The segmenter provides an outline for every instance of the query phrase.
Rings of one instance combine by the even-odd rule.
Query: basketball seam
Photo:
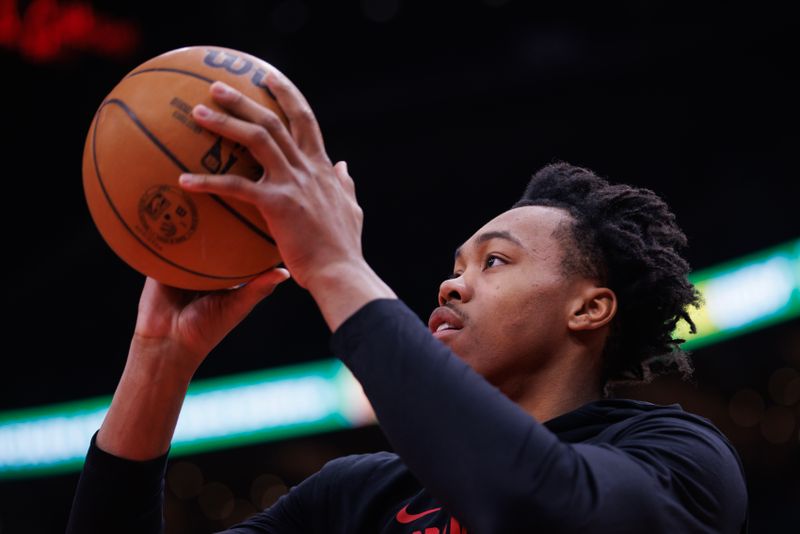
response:
[[[176,268],[195,275],[212,279],[231,280],[254,277],[273,268],[280,263],[256,273],[232,276],[215,275],[207,273],[203,273],[178,264],[160,254],[141,238],[137,233],[133,231],[119,212],[105,186],[99,168],[96,152],[96,137],[98,126],[97,120],[101,111],[106,105],[113,104],[120,106],[143,133],[149,137],[159,149],[163,147],[163,152],[178,166],[185,172],[189,170],[158,141],[144,126],[132,110],[122,101],[118,99],[111,99],[103,103],[97,111],[95,123],[92,133],[92,156],[96,175],[102,192],[115,215],[128,232],[145,248],[161,260]],[[270,242],[274,244],[273,240],[264,234]],[[229,207],[234,214],[239,213]]]
[[[125,78],[128,78],[145,73],[152,72],[170,72],[187,75],[206,82],[210,84],[214,82],[215,80],[187,70],[173,68],[162,67],[158,68],[150,68],[138,70],[127,75]],[[277,102],[277,98],[271,90],[270,88],[264,85],[257,85],[257,87],[263,88],[271,98]]]
[[[126,78],[129,78],[141,74],[151,72],[170,72],[182,74],[196,78],[206,82],[210,84],[215,81],[209,78],[193,72],[180,69],[170,68],[163,68],[151,68],[138,70],[127,75]]]
[[[191,172],[188,167],[181,162],[166,146],[162,144],[158,138],[144,126],[132,110],[120,99],[111,99],[103,103],[101,108],[108,104],[114,103],[118,105],[127,113],[129,117],[150,140],[183,172]],[[227,203],[217,195],[213,194],[208,194],[211,198],[229,212],[237,219],[257,235],[267,241],[274,246],[276,246],[274,239]]]

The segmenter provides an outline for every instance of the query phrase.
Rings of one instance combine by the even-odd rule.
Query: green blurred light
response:
[[[300,365],[197,381],[190,386],[175,433],[171,452],[174,456],[359,426],[374,423],[374,416],[360,386],[339,360],[330,359]],[[697,334],[689,334],[687,324],[680,323],[675,335],[688,340],[683,347],[693,349],[800,315],[800,239],[693,274],[690,278],[704,296],[705,304],[691,314],[697,326]],[[0,413],[0,478],[16,478],[74,471],[81,467],[91,436],[99,427],[111,401],[110,396],[61,404]]]
[[[295,366],[198,381],[190,386],[174,435],[171,455],[179,455],[358,426],[374,422],[374,416],[359,384],[339,360],[330,359]],[[77,469],[82,465],[91,436],[99,427],[111,402],[110,396],[49,406],[26,409],[0,414],[0,479],[68,472]]]
[[[784,244],[695,273],[690,278],[703,296],[704,304],[699,310],[690,310],[690,314],[697,327],[697,334],[690,334],[688,324],[681,322],[676,331],[677,336],[687,340],[683,348],[694,349],[795,317],[800,316],[800,240],[795,240]]]

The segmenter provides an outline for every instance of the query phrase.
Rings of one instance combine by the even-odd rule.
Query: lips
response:
[[[455,311],[450,308],[442,306],[433,310],[428,323],[429,329],[434,335],[449,331],[458,330],[463,329],[463,319]]]

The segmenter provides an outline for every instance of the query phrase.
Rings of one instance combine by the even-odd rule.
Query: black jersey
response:
[[[746,531],[747,499],[742,466],[729,441],[706,419],[685,412],[678,406],[661,406],[634,400],[599,400],[540,424],[441,344],[401,301],[376,299],[356,312],[333,335],[332,348],[360,381],[395,452],[344,457],[331,462],[283,496],[275,505],[227,531],[234,533],[366,533],[405,534],[573,533],[738,533]],[[163,477],[167,455],[144,463],[119,459],[96,448],[93,440],[75,498],[69,532],[159,532],[162,528]]]

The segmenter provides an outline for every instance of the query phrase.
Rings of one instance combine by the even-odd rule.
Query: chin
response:
[[[459,344],[452,341],[444,343],[451,349],[453,353],[466,363],[473,367],[473,360],[472,356],[469,351],[464,348],[463,346],[459,346]]]
[[[443,336],[438,340],[446,345],[453,353],[466,363],[475,369],[475,359],[469,349],[471,346],[470,342],[461,337],[460,331],[458,335]]]

